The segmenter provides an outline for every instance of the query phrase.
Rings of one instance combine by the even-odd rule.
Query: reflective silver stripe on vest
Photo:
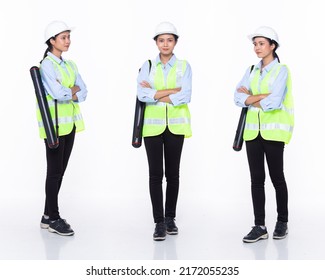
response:
[[[47,100],[48,102],[49,107],[54,107],[55,105],[55,104],[54,100]],[[70,101],[57,101],[58,106],[60,104],[70,104]],[[37,101],[36,104],[36,108],[39,109],[39,106]]]
[[[148,118],[150,119],[144,119],[144,124],[147,125],[166,125],[166,120],[162,119],[152,119]]]
[[[289,132],[293,132],[293,126],[291,126],[288,124],[287,124],[270,123],[266,124],[261,124],[260,130],[274,130],[276,129],[285,131]],[[257,124],[250,124],[246,123],[245,128],[245,129],[250,130],[259,130],[259,125]]]
[[[58,124],[65,124],[72,123],[76,120],[78,120],[82,119],[81,115],[77,115],[73,117],[62,117],[58,118]],[[39,127],[44,127],[43,122],[41,121],[39,121],[38,124]],[[56,123],[56,119],[52,119],[54,125]]]
[[[245,125],[245,129],[250,130],[259,130],[259,125],[258,124],[254,124],[246,123]]]
[[[152,89],[154,89],[155,88],[154,83],[154,78],[156,74],[157,69],[156,65],[157,67],[155,60],[152,60],[152,64],[151,69],[149,75],[149,82]]]
[[[294,131],[293,130],[293,126],[291,126],[288,124],[269,123],[267,124],[261,124],[261,130],[272,130],[276,129],[285,131],[290,132]]]
[[[295,114],[294,113],[294,109],[285,107],[283,104],[281,110],[282,110],[291,115]]]
[[[68,100],[66,101],[57,101],[58,106],[60,104],[69,104],[70,103],[70,99],[68,102]],[[48,103],[50,107],[55,106],[55,101],[53,100],[48,100]]]
[[[176,67],[176,87],[181,87],[181,84],[183,76],[183,61],[181,60],[176,60],[175,64],[176,63],[177,64]],[[151,70],[149,76],[149,82],[152,88],[154,88],[154,78],[156,74],[157,68],[157,66],[155,62],[152,64]],[[153,61],[155,61],[154,59]]]
[[[183,61],[179,60],[177,60],[176,63],[177,63],[176,70],[176,88],[181,87],[182,84],[181,84],[183,76]]]
[[[279,69],[283,66],[280,64],[278,64],[278,66],[274,68],[271,74],[270,73],[270,77],[268,83],[268,88],[271,88],[272,84],[273,86],[274,81],[278,75]]]
[[[252,106],[251,105],[248,109],[248,110],[257,112],[261,110],[260,108]]]
[[[173,118],[168,120],[169,124],[190,124],[190,119],[183,117],[179,118]]]
[[[73,120],[75,121],[79,121],[83,120],[83,118],[81,114],[77,114],[73,116]]]

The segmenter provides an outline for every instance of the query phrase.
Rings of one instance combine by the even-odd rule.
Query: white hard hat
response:
[[[172,23],[168,22],[162,22],[156,27],[155,32],[155,34],[153,38],[154,40],[156,36],[163,34],[173,34],[179,37],[179,36],[175,27]]]
[[[67,26],[67,24],[61,21],[52,21],[52,22],[48,24],[45,30],[44,37],[46,43],[50,38],[51,38],[60,33],[66,31],[70,31],[74,29],[75,28]]]
[[[257,28],[253,34],[248,35],[248,38],[252,41],[254,37],[265,37],[275,41],[278,43],[278,47],[280,45],[278,36],[274,29],[270,28],[272,27],[264,26],[260,26],[262,27]]]

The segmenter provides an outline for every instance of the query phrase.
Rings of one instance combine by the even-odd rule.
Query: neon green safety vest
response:
[[[149,102],[151,103],[146,103],[143,129],[142,133],[143,137],[159,135],[165,131],[167,125],[172,134],[183,135],[189,138],[192,134],[190,122],[190,113],[187,104],[175,106],[171,104],[163,102]],[[185,60],[177,60],[168,73],[167,80],[165,81],[161,63],[157,64],[153,63],[149,76],[149,83],[157,90],[171,89],[181,87],[181,83],[187,64]]]
[[[264,139],[283,142],[288,144],[292,136],[294,124],[294,113],[292,92],[291,77],[288,68],[288,75],[286,87],[287,91],[284,100],[280,109],[264,112],[262,109],[251,106],[248,109],[245,128],[243,137],[245,141],[254,139],[258,136],[259,132]],[[252,79],[250,85],[253,96],[254,95],[262,93],[270,93],[271,85],[278,75],[281,67],[287,67],[286,65],[276,64],[270,70],[263,79],[264,80],[260,81],[260,73],[259,69],[256,69],[255,73],[252,73]]]
[[[78,103],[73,102],[73,100],[66,101],[57,101],[58,124],[59,126],[59,136],[67,135],[72,131],[74,124],[76,127],[76,132],[84,130],[84,124],[79,105]],[[48,56],[44,59],[49,59],[53,64],[55,68],[59,71],[61,75],[61,79],[59,82],[65,87],[70,88],[75,85],[77,69],[76,65],[71,61],[64,61],[68,73],[51,57]],[[47,99],[52,119],[54,126],[56,126],[55,104],[55,100],[48,93]],[[37,117],[40,137],[44,139],[46,138],[46,135],[39,108],[37,105]]]

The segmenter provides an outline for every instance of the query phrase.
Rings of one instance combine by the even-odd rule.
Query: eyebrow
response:
[[[254,39],[253,43],[258,42],[262,42],[260,41],[265,42],[268,40],[265,38],[263,38],[259,37],[259,38]]]
[[[171,37],[166,37],[168,38],[160,38],[157,40],[173,40],[175,38]]]

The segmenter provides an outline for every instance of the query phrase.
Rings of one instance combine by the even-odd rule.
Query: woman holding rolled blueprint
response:
[[[234,96],[236,106],[248,107],[243,138],[246,144],[246,149],[249,166],[251,181],[251,192],[253,204],[254,216],[254,225],[251,230],[243,239],[244,242],[252,243],[262,239],[268,239],[268,234],[265,222],[265,159],[268,166],[269,173],[276,193],[276,202],[277,218],[273,235],[273,239],[281,239],[285,238],[288,232],[288,192],[283,167],[283,157],[285,144],[288,144],[291,138],[294,124],[293,105],[293,100],[291,90],[291,79],[288,67],[280,62],[279,58],[276,51],[279,46],[279,39],[277,34],[272,28],[265,26],[261,26],[252,34],[248,36],[254,47],[255,52],[260,61],[251,71],[250,66],[246,71],[244,76],[237,86]]]
[[[146,103],[144,115],[144,123],[142,133],[147,154],[149,169],[149,187],[155,226],[153,237],[155,241],[165,240],[166,234],[174,235],[178,234],[178,228],[175,223],[176,209],[179,187],[179,173],[181,156],[184,138],[192,136],[190,121],[190,112],[187,104],[190,102],[192,89],[192,74],[190,65],[187,61],[178,59],[173,52],[178,40],[179,35],[174,25],[169,22],[162,22],[157,26],[153,36],[159,51],[158,56],[153,60],[151,64],[147,61],[142,66],[138,76],[138,88],[137,92],[139,100]],[[162,182],[165,174],[167,184],[165,204],[164,205]]]
[[[45,139],[45,143],[47,164],[47,171],[45,187],[45,191],[46,195],[44,213],[41,219],[41,228],[46,229],[60,235],[73,235],[74,231],[64,218],[60,217],[58,202],[58,196],[66,169],[74,143],[75,133],[84,129],[84,124],[79,105],[79,103],[85,101],[87,94],[87,89],[79,73],[75,63],[62,57],[62,53],[68,51],[71,43],[70,34],[72,28],[62,21],[53,21],[46,27],[44,40],[47,46],[40,68],[40,72],[51,114],[53,122],[56,126],[56,130],[59,141],[58,148],[52,148],[48,145],[44,128],[39,109],[37,113],[39,126],[40,137]]]

